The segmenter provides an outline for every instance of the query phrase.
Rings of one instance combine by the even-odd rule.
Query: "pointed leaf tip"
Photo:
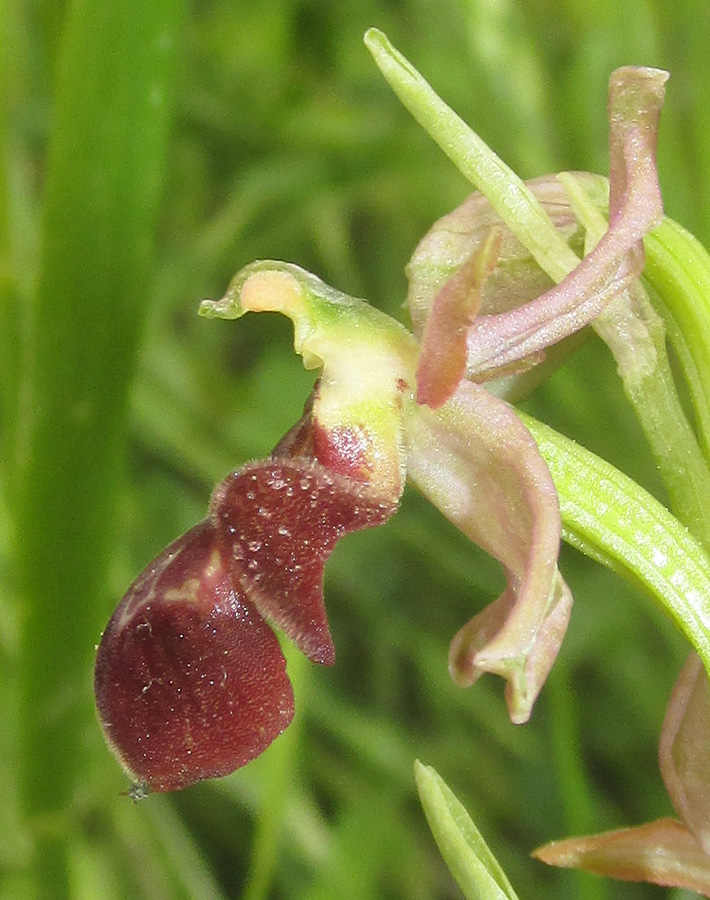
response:
[[[424,765],[417,760],[414,767],[416,785],[427,820],[438,847],[452,875],[468,900],[517,900],[517,896],[500,865],[489,848],[466,810],[435,769]]]

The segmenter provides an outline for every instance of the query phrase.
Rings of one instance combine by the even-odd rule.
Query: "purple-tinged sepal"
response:
[[[672,693],[663,724],[659,746],[659,758],[661,773],[673,806],[706,854],[710,864],[710,686],[707,673],[698,655],[691,653],[682,669]]]
[[[417,383],[417,402],[436,409],[448,400],[466,374],[467,340],[469,331],[480,309],[486,281],[495,270],[501,249],[502,235],[500,229],[492,228],[484,241],[441,288],[436,295],[431,312],[426,321],[416,375]]]
[[[549,865],[586,870],[595,874],[627,881],[647,882],[663,886],[684,888],[710,897],[710,860],[684,823],[672,818],[664,818],[633,828],[619,829],[592,836],[575,837],[552,842],[534,851],[533,856]]]
[[[487,316],[508,312],[541,296],[554,285],[553,281],[535,261],[531,253],[514,235],[495,211],[486,197],[480,193],[473,193],[458,207],[438,220],[420,241],[407,265],[406,272],[409,285],[407,304],[413,322],[415,334],[421,339],[440,291],[471,257],[482,250],[492,230],[501,233],[501,243],[497,265],[484,282],[481,293],[480,315]],[[564,188],[554,174],[530,180],[526,184],[557,231],[574,252],[581,256],[584,248],[584,229],[575,216]],[[588,194],[602,208],[607,208],[609,191],[606,177],[578,171],[575,176]]]
[[[508,680],[507,699],[511,719],[517,723],[525,722],[558,651],[567,626],[573,598],[557,569],[561,525],[557,495],[548,469],[530,433],[509,406],[480,386],[462,381],[453,397],[437,411],[420,407],[407,426],[409,477],[419,490],[465,534],[502,563],[509,583],[505,591],[492,605],[472,619],[453,640],[449,666],[456,683],[470,685],[484,672],[496,673]]]

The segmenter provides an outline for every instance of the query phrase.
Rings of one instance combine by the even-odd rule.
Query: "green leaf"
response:
[[[701,545],[667,509],[634,481],[604,460],[529,416],[519,412],[521,419],[532,433],[549,468],[559,494],[564,539],[583,553],[638,582],[658,601],[698,652],[706,669],[710,673],[710,562]]]
[[[502,869],[488,847],[465,809],[437,772],[431,767],[425,766],[417,760],[415,764],[415,778],[421,802],[436,842],[454,878],[468,900],[517,900],[517,896]]]
[[[122,477],[127,399],[149,295],[153,241],[162,187],[177,44],[184,15],[184,0],[105,2],[101,0],[78,0],[68,6],[57,65],[58,72],[46,171],[39,284],[28,309],[17,421],[15,468],[9,473],[16,486],[14,506],[18,591],[22,609],[20,644],[20,787],[26,814],[49,825],[46,844],[37,857],[49,889],[59,898],[68,890],[63,849],[51,816],[68,807],[85,770],[86,731],[93,719],[90,680],[92,653],[109,607],[107,575],[114,545],[117,499]]]

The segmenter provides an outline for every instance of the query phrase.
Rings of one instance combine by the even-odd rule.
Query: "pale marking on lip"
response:
[[[155,683],[162,685],[164,681],[160,678],[153,678],[151,677],[148,683],[141,690],[139,694],[135,699],[139,701],[153,685]]]
[[[166,590],[162,595],[162,600],[169,602],[180,602],[197,603],[201,582],[199,578],[189,578],[184,581],[180,587]]]
[[[150,589],[146,595],[140,599],[134,597],[126,603],[118,619],[116,626],[119,630],[125,627],[142,611],[147,609],[156,598],[156,586],[165,570],[184,552],[188,545],[184,545],[166,557],[162,563],[153,569],[148,579],[151,585]],[[170,602],[197,602],[200,583],[200,579],[196,578],[187,579],[180,587],[167,590],[159,598]],[[213,550],[208,561],[203,570],[203,576],[211,580],[219,573],[221,562],[219,550]],[[135,589],[136,593],[140,591],[140,583]]]
[[[180,554],[184,548],[181,548],[176,552],[169,554],[161,564],[153,569],[149,577],[144,580],[150,582],[151,587],[147,594],[141,599],[134,597],[126,603],[117,622],[117,627],[119,630],[128,625],[133,618],[143,609],[150,606],[150,604],[155,598],[155,586],[160,577],[165,570]],[[135,587],[135,592],[140,590],[141,585],[140,583]],[[134,590],[132,586],[129,591]]]
[[[211,553],[210,558],[203,571],[204,575],[207,579],[212,579],[217,575],[218,575],[222,566],[222,559],[219,551],[215,549]]]

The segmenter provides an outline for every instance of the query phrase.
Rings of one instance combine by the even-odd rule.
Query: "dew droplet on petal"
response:
[[[243,581],[248,595],[261,615],[280,627],[309,658],[321,663],[333,663],[334,651],[324,608],[322,585],[324,564],[340,537],[353,530],[381,524],[396,510],[396,501],[383,505],[381,498],[370,496],[367,486],[352,479],[330,473],[320,464],[311,460],[277,458],[259,463],[254,463],[231,475],[214,490],[210,511],[233,568],[235,579]],[[245,565],[234,556],[231,526],[238,526],[244,554],[259,553]],[[273,514],[267,519],[258,513],[264,507]],[[246,489],[247,483],[257,496],[250,498]],[[261,479],[255,483],[253,476],[258,473]]]

